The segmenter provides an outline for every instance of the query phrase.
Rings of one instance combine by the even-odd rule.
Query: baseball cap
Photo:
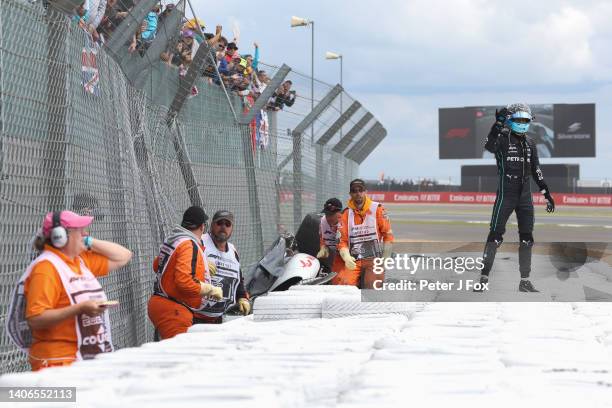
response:
[[[188,29],[182,32],[182,36],[186,38],[194,38],[194,32],[192,30]]]
[[[185,228],[196,228],[205,223],[209,218],[205,212],[201,207],[197,206],[192,206],[187,209],[184,213],[182,221],[181,226]]]
[[[359,186],[363,188],[365,190],[366,188],[365,181],[361,179],[358,178],[353,180],[350,183],[349,190],[351,190],[354,188],[352,187],[357,187]]]
[[[234,215],[230,211],[224,210],[218,210],[213,216],[212,222],[214,223],[215,222],[219,220],[226,220],[232,223],[233,225],[234,221]]]
[[[325,214],[332,214],[336,212],[342,211],[342,204],[340,200],[336,198],[329,198],[325,203],[322,212]]]
[[[71,211],[65,210],[60,212],[60,225],[65,228],[83,228],[89,226],[93,221],[94,217],[90,216],[82,216],[75,213]],[[49,237],[53,226],[53,216],[54,212],[50,212],[45,215],[42,228],[44,237]]]

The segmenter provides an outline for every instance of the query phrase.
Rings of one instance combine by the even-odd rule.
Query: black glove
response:
[[[502,108],[499,112],[496,108],[495,117],[496,119],[495,126],[502,128],[507,118],[510,113],[506,108]]]
[[[555,208],[555,204],[553,199],[549,192],[547,191],[544,195],[545,198],[547,202],[546,210],[549,214],[550,213],[554,212]]]

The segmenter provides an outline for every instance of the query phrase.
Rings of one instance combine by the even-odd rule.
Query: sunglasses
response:
[[[231,227],[232,225],[233,224],[229,221],[225,220],[220,220],[215,223],[218,226],[222,226]]]

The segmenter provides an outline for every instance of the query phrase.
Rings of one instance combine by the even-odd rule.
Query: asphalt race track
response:
[[[396,242],[395,250],[401,252],[402,242],[438,242],[442,241],[461,242],[484,242],[487,235],[493,205],[434,204],[384,204],[391,220]],[[545,207],[536,206],[534,237],[536,242],[612,242],[612,209],[597,207],[558,207],[553,214],[546,213]],[[518,242],[518,233],[515,214],[508,221],[504,242]]]

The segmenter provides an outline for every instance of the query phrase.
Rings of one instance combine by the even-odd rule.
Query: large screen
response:
[[[528,135],[535,140],[538,152],[540,158],[559,157],[595,157],[595,104],[539,104],[530,105],[534,118],[529,129]],[[439,108],[439,159],[460,159],[488,158],[493,156],[484,149],[486,138],[495,120],[495,110],[502,107],[487,106],[481,107]]]

